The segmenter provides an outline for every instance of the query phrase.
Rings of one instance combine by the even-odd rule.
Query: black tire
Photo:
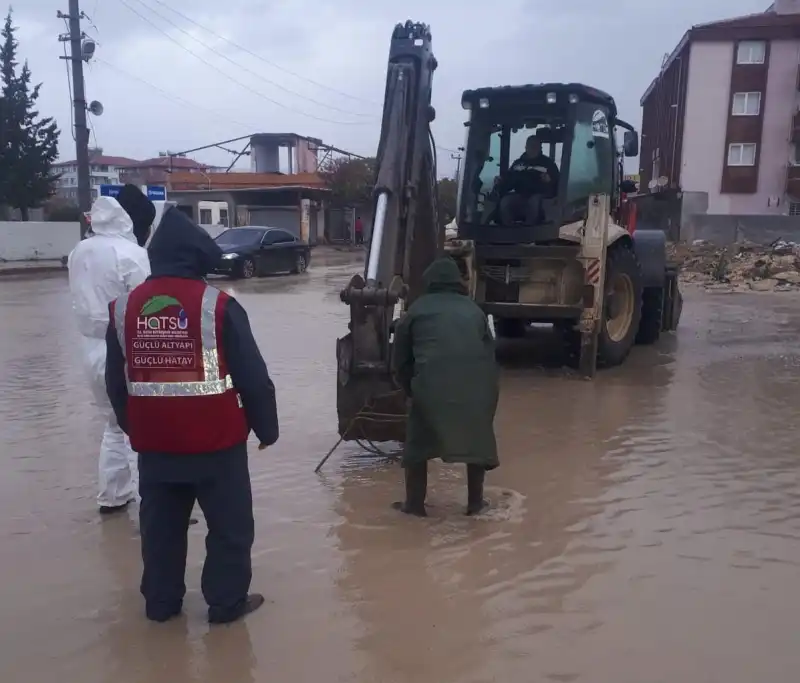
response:
[[[636,343],[643,345],[651,345],[657,342],[662,331],[665,293],[663,288],[648,287],[644,289],[642,300],[642,307],[641,318],[638,331],[636,337]]]
[[[291,271],[292,274],[299,274],[305,272],[308,266],[308,259],[306,253],[302,251],[298,251],[295,258],[295,263]]]
[[[512,318],[495,318],[495,331],[498,338],[521,338],[525,335],[526,325],[526,321],[522,319]]]
[[[604,319],[598,337],[598,366],[611,367],[619,365],[625,360],[634,344],[642,315],[642,299],[643,291],[640,265],[633,250],[626,246],[612,247],[607,256],[605,285],[607,294],[604,309]],[[625,303],[619,304],[625,307],[624,312],[610,310],[608,293],[612,291],[618,284],[626,290]]]
[[[251,258],[244,258],[238,270],[238,274],[241,279],[249,279],[255,276],[256,270],[255,261]]]

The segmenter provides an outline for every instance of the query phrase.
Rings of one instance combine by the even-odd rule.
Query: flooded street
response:
[[[0,682],[29,683],[57,680],[87,683],[339,683],[535,683],[717,683],[794,683],[800,663],[797,634],[800,617],[800,469],[798,413],[800,402],[800,298],[790,295],[711,294],[689,289],[680,332],[654,348],[637,348],[625,367],[601,373],[593,383],[507,357],[497,422],[501,467],[486,478],[492,510],[477,520],[462,516],[465,493],[462,469],[433,466],[427,520],[408,519],[388,508],[402,494],[402,470],[348,446],[336,451],[320,477],[312,469],[336,440],[334,340],[346,331],[347,311],[337,293],[358,267],[347,254],[316,252],[308,274],[221,285],[244,304],[276,385],[282,433],[275,447],[251,454],[256,524],[252,589],[265,592],[269,604],[240,624],[209,629],[199,588],[205,525],[191,527],[185,616],[164,626],[146,622],[139,590],[139,542],[134,517],[100,520],[95,504],[97,456],[101,429],[80,364],[65,274],[0,280],[0,434],[4,469],[0,482],[0,606]]]

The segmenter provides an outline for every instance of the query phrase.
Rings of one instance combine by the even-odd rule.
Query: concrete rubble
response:
[[[710,291],[735,291],[782,292],[800,291],[800,244],[782,241],[767,245],[760,245],[749,242],[742,242],[723,247],[701,240],[690,243],[677,243],[669,245],[668,259],[681,267],[681,281],[696,284]]]

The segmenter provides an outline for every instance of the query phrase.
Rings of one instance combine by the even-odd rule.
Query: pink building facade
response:
[[[665,61],[659,74],[642,97],[643,116],[640,164],[641,192],[658,192],[667,187],[706,196],[708,214],[753,215],[800,215],[800,0],[779,0],[764,13],[692,27]]]

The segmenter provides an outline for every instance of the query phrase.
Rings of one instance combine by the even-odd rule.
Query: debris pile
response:
[[[690,243],[677,243],[669,245],[668,259],[681,267],[681,281],[696,283],[711,290],[732,291],[800,291],[800,245],[780,240],[768,245],[760,245],[749,242],[742,242],[723,247],[701,240]]]

